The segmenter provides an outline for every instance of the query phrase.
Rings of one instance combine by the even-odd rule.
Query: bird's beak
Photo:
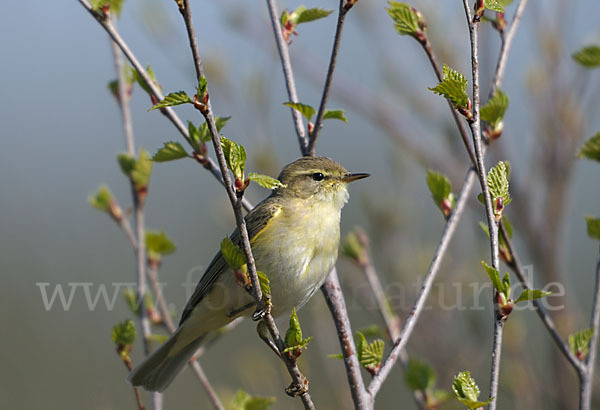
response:
[[[366,173],[347,173],[342,179],[342,181],[348,183],[357,180],[365,178],[370,176],[370,174]]]

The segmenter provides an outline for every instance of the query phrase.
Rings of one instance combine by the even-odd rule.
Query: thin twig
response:
[[[294,102],[298,102],[298,98],[290,59],[288,45],[283,36],[282,30],[279,18],[279,14],[275,0],[267,0],[267,5],[270,19],[274,34],[276,44],[280,58],[288,94],[289,101]],[[299,111],[290,108],[301,152],[303,154],[307,153],[308,143],[302,116]]]
[[[595,282],[595,289],[593,301],[593,306],[590,323],[593,333],[590,341],[589,350],[585,365],[585,370],[580,371],[580,399],[579,410],[590,410],[592,397],[593,385],[593,376],[597,352],[600,326],[600,257],[596,263]]]
[[[317,117],[312,131],[309,135],[309,142],[307,150],[304,154],[314,156],[318,134],[322,124],[324,113],[330,90],[341,41],[342,31],[346,15],[352,6],[349,0],[340,0],[340,3],[338,17],[333,45],[329,64]]]
[[[479,21],[473,18],[468,0],[462,0],[469,30],[471,53],[473,104],[473,118],[470,125],[477,162],[478,173],[481,187],[483,194],[490,238],[491,256],[492,266],[499,271],[498,227],[496,222],[489,190],[482,146],[480,114],[479,64],[478,47]],[[497,290],[493,290],[494,312],[494,332],[489,397],[493,399],[489,406],[489,410],[495,410],[497,405],[497,395],[499,380],[504,318],[500,313],[497,301]]]
[[[81,5],[92,15],[105,30],[122,51],[125,56],[133,67],[144,81],[150,90],[152,95],[158,100],[162,100],[164,98],[160,89],[148,75],[146,71],[129,48],[109,19],[104,18],[101,14],[93,10],[91,4],[86,0],[78,0]],[[166,107],[160,110],[173,124],[191,147],[191,140],[187,128],[175,112],[171,107]],[[214,161],[208,157],[204,157],[202,164],[219,182],[224,183],[222,176]],[[252,209],[251,205],[245,198],[243,201],[244,208],[248,211]]]
[[[226,190],[235,214],[236,222],[242,243],[242,248],[246,257],[248,270],[252,285],[252,292],[260,311],[264,308],[264,303],[255,265],[245,221],[242,212],[242,206],[243,192],[236,194],[233,187],[230,175],[228,171],[219,136],[214,120],[210,100],[208,100],[203,114],[206,120]],[[269,310],[265,310],[257,313],[264,314],[263,319],[275,343],[282,354],[281,355],[295,386],[299,388],[299,395],[306,409],[315,409],[308,391],[308,381],[302,374],[294,361],[283,354],[285,346],[278,329]],[[183,0],[183,8],[182,12],[194,60],[194,64],[199,83],[204,74],[201,61],[197,48],[197,39],[193,25],[190,4],[190,0]]]
[[[350,324],[345,302],[339,281],[336,269],[334,268],[327,278],[321,289],[333,317],[341,347],[352,398],[356,409],[373,409],[374,395],[369,395],[366,391],[361,372],[361,366],[357,358],[356,349]]]
[[[456,205],[445,225],[437,248],[433,257],[429,268],[424,280],[418,296],[412,309],[406,320],[398,338],[397,338],[391,351],[383,362],[379,371],[372,379],[367,390],[372,398],[376,395],[395,364],[399,357],[399,353],[404,349],[410,338],[420,315],[425,305],[426,299],[429,294],[441,265],[441,262],[452,239],[458,223],[462,215],[476,175],[476,171],[471,167],[468,171],[458,196]]]

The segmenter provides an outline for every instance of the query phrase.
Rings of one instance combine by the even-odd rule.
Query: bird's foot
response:
[[[292,397],[296,397],[302,395],[307,392],[308,392],[308,388],[309,384],[308,379],[302,375],[301,376],[301,380],[298,382],[292,382],[285,390],[286,394]]]

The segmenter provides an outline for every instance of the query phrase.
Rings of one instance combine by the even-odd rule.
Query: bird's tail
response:
[[[178,345],[178,332],[176,332],[164,343],[156,350],[149,355],[146,359],[132,370],[128,377],[128,381],[135,386],[142,386],[145,390],[161,392],[165,390],[197,350],[203,338],[201,337],[183,347]]]

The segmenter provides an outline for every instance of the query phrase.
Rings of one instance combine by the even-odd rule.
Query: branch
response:
[[[149,88],[152,94],[158,101],[164,98],[161,91],[148,75],[146,71],[129,48],[109,19],[106,18],[101,14],[93,10],[91,4],[86,0],[78,0],[81,5],[92,15],[105,30],[122,51],[130,63],[144,81]],[[175,112],[171,107],[166,107],[160,110],[173,124],[188,143],[192,146],[190,137],[187,128]],[[201,163],[218,181],[224,184],[222,176],[213,160],[206,156]],[[252,209],[251,203],[244,199],[243,202],[244,208],[248,211]]]
[[[356,409],[373,409],[374,396],[370,396],[366,391],[361,372],[361,366],[357,357],[355,344],[345,302],[339,281],[336,269],[334,268],[327,278],[321,289],[333,317],[341,347],[348,380],[353,401]]]
[[[253,316],[255,320],[261,319],[265,322],[274,341],[280,352],[284,362],[293,381],[294,388],[299,389],[299,395],[306,409],[315,409],[308,391],[308,381],[299,370],[295,362],[282,353],[285,346],[273,318],[264,302],[253,257],[245,221],[242,212],[243,191],[236,193],[231,180],[231,176],[228,171],[219,136],[214,120],[210,100],[208,100],[202,112],[208,125],[219,166],[226,190],[235,214],[236,222],[242,241],[242,248],[246,257],[248,270],[252,285],[252,292],[257,305],[257,310]],[[190,4],[190,0],[183,0],[183,6],[180,10],[184,19],[193,56],[198,82],[205,76],[197,48],[197,39],[193,25]]]
[[[354,4],[356,0],[340,0],[339,10],[333,46],[322,95],[317,117],[312,131],[309,136],[309,142],[307,150],[304,154],[307,155],[314,156],[318,134],[322,124],[325,108],[329,94],[340,46],[342,31],[346,15]]]
[[[288,94],[289,101],[294,102],[298,102],[298,98],[290,59],[288,45],[283,37],[282,30],[279,18],[279,14],[275,0],[267,0],[267,6],[269,11],[269,15],[275,38],[276,44],[280,58],[285,80],[286,87]],[[306,153],[308,149],[308,143],[302,118],[300,112],[294,109],[290,108],[301,152]]]
[[[417,298],[399,336],[396,340],[392,349],[384,361],[379,371],[372,379],[367,390],[372,398],[376,395],[398,359],[400,353],[405,347],[408,342],[420,315],[425,305],[426,299],[429,294],[441,265],[441,261],[446,252],[463,212],[473,184],[476,173],[472,166],[468,171],[458,196],[456,205],[445,226],[437,248]]]
[[[593,331],[589,347],[589,353],[585,365],[585,369],[580,371],[580,393],[579,395],[580,399],[579,410],[590,410],[591,408],[592,393],[593,389],[593,377],[598,345],[600,326],[600,257],[596,265],[595,288],[593,303],[593,308],[591,316],[590,325]]]

